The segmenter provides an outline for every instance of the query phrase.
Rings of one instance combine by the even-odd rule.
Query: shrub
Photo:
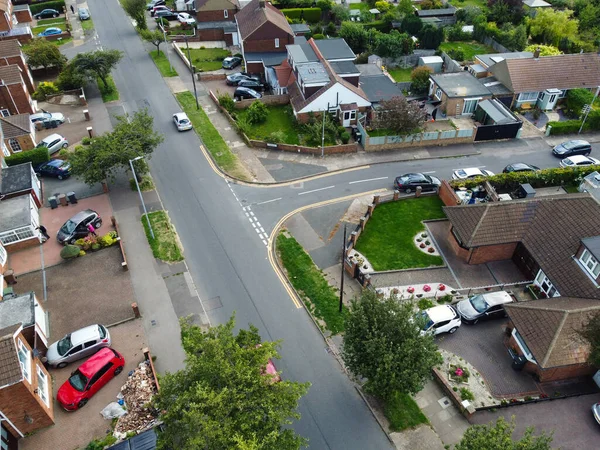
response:
[[[83,145],[90,145],[92,141],[90,137],[84,137],[81,142],[82,142]]]
[[[459,22],[454,25],[450,27],[446,27],[446,39],[451,42],[458,41],[467,41],[471,39],[472,33],[462,31],[465,22]]]
[[[35,100],[45,101],[48,95],[52,95],[58,93],[59,89],[55,85],[54,83],[50,82],[41,82],[32,96]]]
[[[5,158],[5,161],[8,166],[12,166],[29,162],[34,166],[50,160],[48,148],[44,147],[40,147],[29,150],[16,153],[10,156]]]
[[[340,134],[340,138],[343,144],[347,144],[348,143],[350,138],[350,134],[347,132],[343,132],[345,133]]]
[[[234,107],[234,101],[232,97],[231,97],[227,94],[223,94],[218,96],[218,99],[219,105],[226,109],[229,112],[233,111]]]
[[[320,40],[325,39],[325,36],[323,34],[317,33],[319,34],[314,34],[313,37],[314,40]]]
[[[465,60],[465,55],[464,50],[456,48],[452,48],[454,49],[449,49],[447,53],[452,59],[460,62]]]
[[[294,19],[303,20],[307,22],[312,24],[320,22],[321,16],[321,9],[317,7],[318,8],[300,8],[282,9],[281,12],[288,18],[293,20]]]
[[[580,89],[573,89],[568,91],[567,96],[567,114],[574,118],[578,118],[581,116],[583,107],[587,104],[589,105],[593,100],[594,94],[586,89],[578,88]]]
[[[317,0],[316,5],[316,6],[322,10],[322,11],[327,12],[331,10],[334,4],[331,0]]]
[[[428,309],[434,306],[432,301],[430,299],[426,298],[423,298],[419,300],[417,304],[419,308],[419,309],[424,310]]]
[[[170,26],[170,24],[168,20],[164,18],[157,18],[156,21],[157,25],[161,25],[165,28],[169,28]],[[205,47],[201,47],[202,50]]]
[[[460,393],[461,399],[465,400],[469,400],[471,401],[475,399],[474,394],[468,389],[463,387],[463,388],[460,389]]]
[[[333,22],[329,22],[326,28],[326,31],[327,35],[331,36],[335,36],[337,33],[337,29],[334,23]]]
[[[338,135],[341,136],[341,134],[345,133],[346,132],[346,128],[340,125],[339,127],[338,125],[337,132],[338,130]]]
[[[250,124],[259,124],[265,122],[268,116],[268,110],[267,105],[257,100],[252,103],[248,109],[248,113],[247,117]]]
[[[582,120],[567,120],[569,121],[555,122],[548,122],[546,126],[551,126],[550,135],[556,135],[577,133],[582,124]],[[588,128],[587,123],[585,128],[586,129]]]
[[[280,130],[281,131],[276,131],[269,134],[269,135],[266,139],[267,142],[272,143],[285,143],[286,137],[286,136],[284,132]]]
[[[33,4],[30,5],[30,10],[33,15],[38,13],[45,9],[54,9],[60,12],[62,12],[65,5],[65,0],[57,0],[55,1],[51,1]]]
[[[79,249],[81,248],[76,245],[67,245],[61,250],[60,254],[61,258],[66,259],[71,259],[76,257],[80,255],[81,250]]]
[[[111,246],[117,242],[117,234],[114,230],[100,237],[97,242],[98,242],[100,246],[104,247],[108,247]]]
[[[429,67],[425,66],[421,66],[414,69],[411,73],[411,90],[416,93],[422,93],[426,92],[429,87],[429,77],[432,71]]]

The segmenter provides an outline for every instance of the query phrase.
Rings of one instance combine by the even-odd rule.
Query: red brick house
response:
[[[196,27],[199,40],[216,41],[225,41],[226,46],[239,45],[238,32],[234,17],[240,9],[239,0],[196,0],[196,18],[197,22]]]
[[[34,37],[28,24],[28,23],[32,21],[32,16],[28,5],[22,5],[14,6],[10,0],[0,0],[0,40],[10,40],[17,39],[22,43],[26,43]]]
[[[13,40],[0,41],[0,66],[18,65],[21,70],[22,75],[28,90],[31,93],[35,92],[35,87],[31,73],[25,59],[25,57],[22,51],[22,44],[17,40],[13,39]]]
[[[4,116],[28,113],[31,114],[35,113],[34,102],[27,88],[21,68],[17,64],[5,66],[0,66],[0,115]]]
[[[264,0],[253,0],[235,15],[238,34],[247,72],[264,74],[266,68],[276,66],[282,63],[287,57],[286,45],[294,44],[294,34],[284,15],[276,8]]]

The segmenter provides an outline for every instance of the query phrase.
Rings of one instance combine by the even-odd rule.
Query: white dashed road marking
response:
[[[367,179],[355,181],[349,182],[349,184],[363,183],[364,182],[374,181],[386,179],[390,178],[388,177],[379,177],[377,178]]]
[[[242,203],[234,191],[232,186],[230,182],[226,180],[228,186],[234,197],[238,203],[242,208],[242,210],[252,226],[265,246],[268,246],[268,237],[264,229],[260,223],[252,210],[250,206],[243,206]],[[281,198],[268,201],[262,203],[268,203],[272,201],[280,200]]]
[[[298,193],[298,195],[303,195],[311,193],[328,189],[334,188],[335,187],[334,185],[326,187],[317,189],[306,191]]]

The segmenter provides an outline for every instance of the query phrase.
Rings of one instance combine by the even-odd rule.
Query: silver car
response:
[[[46,357],[48,364],[53,367],[62,368],[66,366],[70,363],[94,354],[103,347],[108,347],[112,344],[109,332],[103,325],[96,324],[78,330],[66,335],[60,340],[50,345],[47,352]]]
[[[193,126],[186,113],[182,112],[174,114],[173,115],[173,121],[179,131],[191,130]]]
[[[44,111],[43,112],[30,115],[30,121],[33,123],[40,122],[44,123],[46,122],[55,121],[61,124],[65,123],[65,116],[61,113],[52,113]]]
[[[48,136],[38,143],[36,148],[43,147],[47,147],[50,154],[56,153],[62,148],[67,148],[69,144],[66,138],[60,135],[55,133]]]

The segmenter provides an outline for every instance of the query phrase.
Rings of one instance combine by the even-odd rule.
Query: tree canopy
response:
[[[140,30],[147,30],[146,16],[147,0],[121,0],[121,4],[126,13],[136,22],[136,27]]]
[[[412,39],[405,33],[400,33],[396,30],[392,30],[390,33],[384,33],[378,32],[374,33],[374,42],[372,49],[376,54],[382,57],[389,57],[393,58],[412,53],[414,46]]]
[[[338,35],[346,41],[346,42],[355,53],[361,53],[368,48],[368,32],[361,24],[352,22],[343,22],[340,28]]]
[[[91,52],[77,54],[71,61],[76,71],[90,79],[100,78],[103,83],[105,88],[109,87],[107,79],[113,69],[122,58],[124,54],[122,51],[112,49],[108,50],[98,50]]]
[[[529,19],[528,23],[531,35],[534,40],[559,47],[559,42],[564,39],[576,40],[578,31],[578,20],[573,18],[573,11],[568,9],[560,11],[556,11],[551,8],[540,8],[535,17]]]
[[[411,91],[420,94],[426,93],[428,89],[430,84],[430,80],[429,78],[432,71],[429,67],[425,66],[421,66],[415,68],[411,73]]]
[[[142,39],[152,44],[156,47],[157,53],[160,53],[160,46],[164,41],[164,35],[160,28],[156,28],[152,30],[141,30],[140,35]]]
[[[165,425],[165,431],[159,435],[159,449],[165,449],[264,450],[270,449],[293,450],[307,444],[307,440],[298,435],[287,426],[300,417],[296,410],[299,400],[307,391],[310,384],[283,380],[277,382],[264,372],[270,358],[277,358],[278,342],[261,342],[257,327],[253,326],[234,335],[235,319],[231,318],[227,323],[204,331],[182,319],[181,324],[182,345],[186,354],[186,365],[184,369],[161,378],[161,390],[155,398],[155,406],[164,412],[161,418]]]
[[[38,67],[42,67],[45,69],[52,67],[61,71],[66,64],[67,59],[59,50],[58,46],[43,38],[35,38],[23,47],[23,52],[26,56],[28,65],[33,68]]]
[[[525,47],[524,51],[530,52],[534,53],[538,48],[540,51],[540,56],[552,56],[561,55],[563,52],[556,47],[551,45],[533,44]]]
[[[515,427],[514,416],[510,423],[506,422],[504,418],[500,417],[495,424],[491,423],[486,425],[473,425],[469,427],[463,436],[462,440],[454,447],[454,450],[479,450],[483,449],[490,450],[551,450],[552,434],[548,435],[544,433],[538,436],[533,435],[534,431],[533,427],[527,428],[521,440],[515,441],[511,438]]]

